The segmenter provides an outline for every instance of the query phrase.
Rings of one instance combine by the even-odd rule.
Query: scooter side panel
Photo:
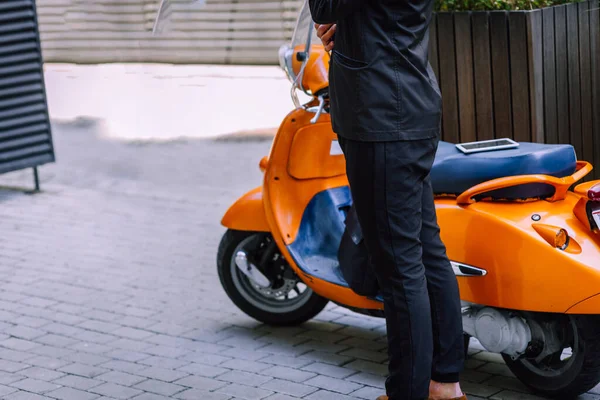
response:
[[[244,231],[269,232],[270,228],[266,217],[262,192],[262,187],[257,187],[244,195],[233,204],[227,211],[221,221],[222,225],[230,229]]]
[[[570,193],[565,201],[552,203],[544,201],[521,203],[482,202],[463,207],[458,207],[453,199],[437,200],[436,204],[441,233],[450,258],[488,271],[484,277],[458,277],[462,300],[479,304],[511,309],[546,312],[566,312],[575,304],[598,293],[600,285],[600,242],[576,218],[572,210],[580,196]],[[571,237],[581,248],[581,253],[570,253],[553,247],[533,229],[533,223],[542,223],[566,229]]]

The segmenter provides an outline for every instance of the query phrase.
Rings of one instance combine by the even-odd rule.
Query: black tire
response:
[[[509,356],[503,355],[504,361],[516,377],[522,382],[536,392],[553,398],[568,399],[574,399],[590,390],[600,383],[600,319],[595,316],[574,316],[569,318],[569,323],[577,328],[576,333],[578,344],[578,349],[572,353],[572,364],[568,365],[567,369],[554,376],[542,375],[532,370],[532,364],[523,359],[512,360]]]
[[[248,295],[244,296],[240,291],[240,279],[248,279],[240,272],[231,266],[235,251],[238,246],[247,239],[255,235],[267,235],[255,232],[228,230],[223,236],[219,246],[217,258],[217,264],[220,281],[227,295],[239,309],[251,317],[266,324],[276,326],[292,326],[301,324],[311,319],[321,312],[327,304],[328,300],[316,294],[308,286],[304,289],[307,291],[306,297],[298,307],[290,311],[284,311],[280,312],[263,310],[248,300]],[[237,287],[234,279],[238,282]],[[234,273],[239,275],[234,277]]]

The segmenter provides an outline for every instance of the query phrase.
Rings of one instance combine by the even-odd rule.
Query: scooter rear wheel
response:
[[[266,233],[228,230],[221,239],[217,257],[217,264],[220,281],[226,293],[238,308],[251,317],[268,325],[281,326],[291,326],[300,324],[311,319],[323,310],[327,304],[328,300],[316,294],[299,279],[277,248],[271,235]],[[236,263],[236,255],[241,251],[248,255],[256,264],[260,263],[259,269],[271,282],[270,286],[260,285],[243,273]]]
[[[504,360],[509,368],[517,378],[536,392],[550,397],[564,399],[571,399],[587,392],[600,383],[600,319],[596,316],[560,316],[565,319],[561,324],[562,347],[560,351],[541,357],[522,358],[515,360],[508,356],[503,355]]]

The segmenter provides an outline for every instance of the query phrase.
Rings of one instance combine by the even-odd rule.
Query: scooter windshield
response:
[[[205,0],[159,0],[157,13],[153,27],[153,35],[157,35],[161,33],[168,32],[174,23],[172,17],[175,12],[183,12],[188,11],[194,8],[199,8],[204,6],[206,2]]]
[[[310,11],[308,0],[305,0],[301,9],[297,21],[294,33],[292,37],[291,47],[293,50],[296,46],[301,45],[319,44],[320,42],[316,34],[316,29],[314,29],[314,23]],[[310,42],[309,39],[309,34],[310,36]]]

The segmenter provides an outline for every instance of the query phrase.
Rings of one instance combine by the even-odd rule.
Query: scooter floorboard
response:
[[[287,247],[298,267],[311,276],[345,287],[349,287],[340,270],[337,253],[345,227],[345,209],[351,206],[352,202],[349,188],[347,186],[326,190],[316,194],[305,209],[298,233],[294,242]]]
[[[292,256],[296,264],[301,270],[309,275],[346,288],[349,287],[340,269],[337,253],[345,227],[346,211],[353,203],[348,185],[327,190],[317,193],[305,209],[298,233],[294,242],[288,246],[288,250]],[[382,301],[381,295],[374,299]]]

